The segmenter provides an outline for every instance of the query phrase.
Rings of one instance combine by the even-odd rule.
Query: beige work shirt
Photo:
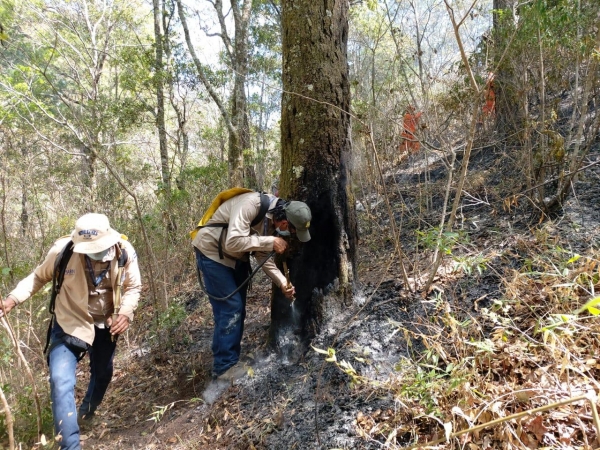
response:
[[[73,253],[66,267],[62,287],[60,292],[56,299],[55,312],[57,322],[67,334],[78,337],[91,345],[94,339],[94,318],[90,313],[90,291],[86,277],[87,270],[83,254]],[[41,289],[44,285],[52,280],[55,261],[57,256],[70,240],[69,236],[56,241],[43,262],[27,277],[21,281],[9,295],[19,304],[25,301]],[[123,271],[121,306],[118,313],[125,315],[132,321],[137,307],[142,285],[136,253],[132,245],[126,239],[119,242],[127,252],[128,258]],[[111,280],[112,292],[116,287],[119,249],[111,262],[109,273],[107,277]],[[113,313],[113,305],[105,310],[106,317]]]
[[[248,253],[253,252],[256,260],[261,263],[273,249],[275,228],[272,220],[272,216],[269,212],[262,221],[253,227],[249,226],[257,216],[260,209],[260,194],[256,192],[251,192],[234,197],[224,202],[215,212],[208,223],[228,223],[228,227],[224,232],[222,243],[222,248],[225,257],[221,260],[218,250],[218,243],[223,229],[219,227],[209,227],[201,228],[192,242],[194,246],[208,258],[231,268],[235,268],[236,260],[247,258]],[[286,286],[287,282],[285,277],[276,266],[271,257],[262,267],[264,271],[278,287]],[[270,209],[275,207],[278,198],[270,194],[271,202]]]

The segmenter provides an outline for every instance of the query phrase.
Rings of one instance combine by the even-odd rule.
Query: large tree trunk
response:
[[[282,0],[283,53],[283,87],[281,132],[282,164],[280,191],[283,198],[305,201],[312,210],[311,241],[296,250],[287,260],[297,299],[291,308],[288,300],[275,288],[272,303],[271,342],[293,358],[303,350],[303,344],[317,332],[322,324],[339,313],[352,296],[355,277],[355,255],[357,240],[356,217],[350,179],[350,163],[351,151],[349,110],[350,104],[347,57],[348,15],[348,2],[344,0],[328,0],[321,2],[310,0]]]

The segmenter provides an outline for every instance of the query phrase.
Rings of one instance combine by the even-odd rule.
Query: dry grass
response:
[[[388,448],[400,448],[410,444],[419,444],[418,448],[521,449],[525,448],[590,449],[600,444],[589,401],[581,401],[511,420],[428,447],[426,443],[442,439],[452,433],[581,395],[595,399],[600,387],[600,322],[599,311],[583,306],[596,296],[600,285],[599,252],[593,251],[586,255],[574,255],[557,245],[559,238],[549,236],[543,229],[532,236],[515,239],[513,248],[504,250],[505,256],[518,251],[521,266],[517,268],[504,267],[499,295],[481,308],[475,300],[474,312],[468,313],[449,300],[442,281],[427,299],[433,306],[431,314],[412,323],[395,323],[396,331],[403,334],[409,346],[413,343],[420,348],[412,358],[403,358],[384,382],[366,377],[346,364],[335,362],[350,378],[358,395],[368,397],[393,395],[395,408],[358,413],[355,422],[356,432],[367,441],[376,441]]]

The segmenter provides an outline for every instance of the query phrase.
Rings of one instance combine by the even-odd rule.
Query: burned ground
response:
[[[85,433],[84,449],[358,449],[399,448],[415,442],[428,442],[444,435],[444,422],[452,421],[456,430],[484,420],[457,417],[472,403],[486,420],[539,406],[538,399],[512,395],[497,414],[479,405],[480,396],[496,406],[510,394],[504,391],[508,384],[536,389],[549,378],[555,386],[565,385],[562,376],[547,369],[556,364],[551,355],[532,349],[540,344],[534,338],[533,322],[541,318],[535,314],[548,298],[542,279],[546,267],[534,255],[557,247],[570,254],[586,255],[597,262],[600,236],[600,170],[596,164],[583,173],[557,219],[533,225],[522,204],[503,210],[501,191],[488,192],[482,187],[494,180],[501,184],[497,155],[480,153],[473,159],[470,194],[481,202],[465,202],[458,227],[465,237],[453,252],[453,264],[443,265],[429,292],[411,292],[405,287],[392,241],[382,237],[390,221],[382,203],[375,196],[367,209],[359,212],[361,227],[359,278],[353,302],[343,313],[325,325],[300,361],[290,361],[267,348],[269,320],[269,282],[261,275],[255,281],[249,299],[242,353],[250,368],[247,376],[232,386],[214,388],[210,382],[212,324],[209,304],[192,283],[179,299],[182,310],[163,322],[165,331],[161,336],[150,336],[141,323],[153,320],[150,314],[138,323],[135,333],[120,345],[115,380],[93,428]],[[387,189],[404,237],[436,219],[443,196],[433,185],[444,183],[444,165],[439,159],[426,166],[415,160],[412,168],[398,168],[390,173]],[[596,432],[586,411],[577,421],[572,415],[585,407],[574,407],[555,421],[521,422],[519,432],[490,430],[459,442],[472,448],[521,448],[564,443],[564,448],[590,448]],[[533,291],[526,308],[510,303],[511,325],[499,327],[508,304],[505,300],[525,265],[532,274]],[[427,275],[423,243],[411,238],[402,241],[414,281]],[[431,217],[416,213],[422,200],[413,183],[426,175],[414,167],[427,167]],[[526,335],[531,348],[523,354],[517,352],[511,336],[517,333]],[[482,378],[483,382],[461,379],[455,368],[469,360],[469,376]],[[465,350],[470,342],[482,348],[468,355]],[[457,441],[431,448],[459,448]],[[598,377],[600,366],[592,366],[588,375]],[[579,358],[589,362],[593,356],[582,351]],[[487,343],[497,345],[491,353],[482,347]],[[570,389],[582,388],[573,378]],[[590,339],[598,341],[595,328]],[[500,329],[504,334],[496,341]]]

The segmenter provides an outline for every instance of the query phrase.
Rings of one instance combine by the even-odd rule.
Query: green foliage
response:
[[[402,364],[407,361],[403,360],[397,365],[396,370],[405,372],[410,369],[411,374],[407,379],[406,383],[401,385],[400,392],[403,397],[422,405],[427,413],[436,415],[440,415],[440,411],[438,407],[437,393],[443,389],[442,386],[446,384],[447,373],[434,367],[420,366],[415,366],[411,364],[408,368]]]
[[[463,272],[467,275],[472,275],[474,269],[480,276],[487,267],[487,258],[480,254],[475,255],[470,255],[462,256],[454,255],[453,258],[455,262],[455,267]]]
[[[37,441],[37,413],[34,398],[33,389],[28,385],[14,385],[11,383],[5,383],[1,387],[9,403],[13,417],[14,423],[13,422],[15,436],[22,442],[33,442]],[[52,416],[51,405],[47,402],[42,402],[42,433],[46,436],[53,436]],[[5,414],[0,414],[0,441],[7,439],[8,435],[7,433],[6,418]],[[38,380],[38,392],[43,392],[48,391],[42,387],[47,386],[47,382],[44,376],[40,376]],[[22,372],[15,380],[22,379]],[[11,346],[9,353],[13,351]],[[11,367],[7,365],[4,367]]]
[[[155,411],[152,413],[149,419],[146,420],[151,421],[152,421],[156,424],[160,422],[166,413],[171,409],[172,409],[176,402],[172,402],[168,404],[163,406],[154,406]]]
[[[585,311],[586,311],[595,316],[596,316],[600,315],[600,309],[597,308],[600,304],[600,296],[593,298],[584,304],[577,312],[577,313],[581,313]],[[596,278],[595,283],[598,284],[598,280]]]
[[[181,304],[173,300],[169,305],[168,309],[159,315],[158,328],[163,331],[167,330],[171,330],[176,328],[186,319],[187,315],[184,305]]]
[[[451,255],[454,247],[467,238],[465,234],[461,232],[453,232],[445,231],[440,234],[439,229],[435,227],[424,231],[420,230],[416,230],[416,234],[420,245],[427,249],[437,249],[447,255]]]
[[[580,158],[572,156],[572,152],[580,152],[592,138],[584,133],[584,142],[573,142],[573,134],[579,123],[588,120],[582,113],[582,89],[587,83],[596,84],[598,79],[598,70],[588,70],[593,60],[597,34],[597,5],[591,0],[577,2],[566,0],[536,0],[519,6],[517,24],[509,11],[503,11],[498,16],[498,24],[493,31],[493,40],[488,40],[480,54],[481,61],[492,61],[491,67],[497,66],[497,80],[501,95],[497,104],[498,116],[510,143],[518,149],[516,167],[532,185],[541,185],[533,194],[533,202],[544,214],[553,211],[566,195],[569,179],[562,180],[563,174],[577,171]],[[547,182],[552,178],[557,178],[557,182]]]

